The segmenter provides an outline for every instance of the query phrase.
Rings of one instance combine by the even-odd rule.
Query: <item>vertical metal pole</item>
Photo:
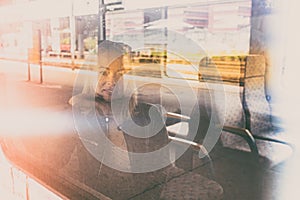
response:
[[[104,0],[99,0],[99,6],[98,15],[99,19],[98,20],[98,47],[102,41],[106,40],[106,24],[105,20],[106,7],[104,3]]]
[[[43,74],[42,63],[40,59],[39,63],[40,67],[40,82],[42,85],[43,81]]]
[[[168,27],[164,27],[164,42],[163,46],[164,44],[163,55],[163,66],[164,70],[163,72],[164,74],[162,75],[166,75],[167,67],[167,58],[168,50],[167,52],[168,44]],[[168,8],[167,6],[163,8],[162,9],[162,19],[167,20],[168,18]]]
[[[101,43],[106,39],[106,18],[105,20],[106,7],[104,3],[104,0],[99,0],[98,20],[98,51],[97,56],[98,54],[98,64],[100,64],[101,55],[100,57],[101,52],[99,52],[99,48]]]
[[[30,65],[29,56],[28,58],[27,65],[28,77],[28,81],[31,81],[31,76]],[[28,54],[29,54],[29,53],[28,52]]]
[[[72,0],[71,3],[71,10],[70,23],[70,27],[71,33],[70,31],[71,46],[71,50],[70,48],[71,54],[71,60],[72,70],[76,69],[75,68],[74,64],[75,54],[76,33],[76,26],[75,28],[76,19],[74,15],[74,0]]]
[[[38,47],[39,59],[40,75],[40,82],[42,85],[43,81],[43,76],[42,61],[42,56],[41,41],[41,30],[38,30],[38,45],[39,45]]]

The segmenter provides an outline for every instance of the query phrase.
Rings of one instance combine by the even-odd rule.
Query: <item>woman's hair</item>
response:
[[[136,94],[131,95],[131,97],[125,96],[122,80],[123,75],[126,73],[123,62],[123,56],[128,49],[128,45],[123,44],[109,41],[105,40],[99,45],[98,56],[98,66],[99,68],[98,75],[94,77],[88,76],[84,73],[78,74],[78,80],[84,80],[84,85],[81,93],[73,96],[72,96],[68,103],[73,106],[78,105],[80,106],[89,105],[89,101],[95,100],[99,102],[107,103],[101,94],[99,96],[98,90],[101,90],[102,85],[98,83],[104,80],[109,74],[116,74],[116,79],[120,80],[117,85],[117,88],[113,88],[118,90],[118,94],[114,96],[114,101],[120,104],[124,104],[124,99],[130,99],[127,106],[129,113],[123,113],[126,114],[133,114],[137,104]]]
[[[130,98],[128,108],[129,114],[133,114],[137,104],[137,98],[135,93],[129,97],[125,94],[123,86],[122,77],[126,72],[123,61],[123,57],[125,53],[129,46],[122,43],[118,43],[106,40],[102,42],[99,46],[98,53],[99,53],[98,58],[99,58],[98,63],[100,71],[98,75],[98,83],[96,87],[96,95],[97,99],[101,101],[101,96],[98,95],[97,92],[102,86],[99,82],[104,81],[107,76],[112,75],[116,78],[115,83],[117,83],[117,88],[113,88],[118,90],[117,95],[114,96],[114,102],[119,102],[121,104],[124,99]]]

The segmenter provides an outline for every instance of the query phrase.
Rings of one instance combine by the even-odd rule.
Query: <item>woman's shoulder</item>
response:
[[[68,102],[70,105],[75,106],[85,106],[89,105],[95,100],[95,96],[94,96],[90,94],[80,93],[82,94],[78,94],[74,96],[72,96]]]
[[[151,117],[153,120],[154,118],[156,122],[163,123],[163,113],[161,107],[158,105],[146,103],[137,103],[137,104],[132,115],[133,120],[137,122],[148,123],[151,121]]]

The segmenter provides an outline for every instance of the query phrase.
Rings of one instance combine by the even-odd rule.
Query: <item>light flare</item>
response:
[[[70,114],[58,112],[51,112],[46,110],[30,109],[22,109],[18,110],[8,110],[1,112],[0,119],[1,120],[0,133],[3,136],[24,136],[29,135],[27,136],[42,135],[56,135],[70,133],[74,132],[72,115]]]

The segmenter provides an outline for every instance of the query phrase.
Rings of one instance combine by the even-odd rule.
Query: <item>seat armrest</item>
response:
[[[259,156],[259,154],[255,139],[253,136],[253,135],[248,129],[244,128],[235,127],[231,126],[224,126],[223,125],[222,130],[228,132],[232,134],[237,135],[245,139],[247,142],[250,148],[252,153],[253,153],[254,159],[258,160]]]
[[[191,146],[194,150],[198,151],[202,151],[203,154],[208,155],[208,153],[206,149],[205,150],[204,146],[198,143],[191,141],[190,141],[186,139],[176,137],[172,136],[168,136],[170,140],[171,140],[183,145],[187,145]]]
[[[248,129],[237,127],[232,126],[228,126],[224,125],[222,128],[222,130],[228,132],[232,133],[236,135],[240,135],[240,136],[244,135],[248,134],[246,135],[250,134],[252,135]]]
[[[200,159],[206,159],[206,160],[209,164],[209,172],[212,179],[215,179],[215,173],[213,163],[208,151],[206,149],[204,146],[198,143],[185,139],[172,136],[169,136],[169,139],[173,141],[174,141],[180,145],[188,145],[190,149],[195,150],[196,150]]]
[[[171,112],[166,112],[165,116],[168,118],[181,120],[182,121],[188,122],[190,119],[190,118],[191,117],[180,114]]]

